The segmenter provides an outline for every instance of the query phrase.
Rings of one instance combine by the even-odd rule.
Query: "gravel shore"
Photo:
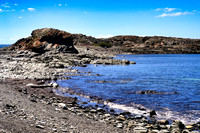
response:
[[[183,133],[192,132],[194,133],[199,131],[200,124],[186,125],[179,121],[175,121],[171,124],[166,120],[157,121],[154,117],[157,113],[153,110],[149,113],[149,117],[131,114],[129,112],[117,113],[112,110],[105,110],[98,106],[92,107],[88,106],[84,107],[78,104],[78,101],[76,97],[63,97],[60,95],[56,95],[56,90],[60,87],[52,81],[59,79],[70,79],[70,76],[79,75],[79,71],[71,67],[76,66],[80,66],[85,67],[89,64],[107,64],[111,65],[120,64],[126,65],[135,63],[125,60],[117,60],[110,57],[116,54],[120,54],[120,52],[112,52],[100,47],[97,49],[93,47],[77,47],[79,54],[58,53],[50,51],[40,55],[36,53],[28,51],[23,51],[5,52],[1,52],[0,57],[0,114],[1,117],[0,122],[0,132],[10,132],[14,133],[19,132],[45,132],[43,133],[50,132],[95,133],[100,133],[133,132],[140,133],[147,132],[156,133],[185,132]],[[92,76],[98,76],[97,74]]]

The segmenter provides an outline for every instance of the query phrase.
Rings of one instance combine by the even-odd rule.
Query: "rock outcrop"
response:
[[[93,37],[79,34],[74,34],[74,45],[89,45],[100,46],[108,48],[113,46],[117,46],[121,48],[119,49],[125,52],[130,52],[134,54],[195,54],[200,53],[200,39],[193,39],[181,38],[169,37],[155,36],[149,37],[129,36],[117,36],[106,39],[97,39]]]
[[[79,46],[100,46],[104,48],[108,48],[113,49],[110,51],[116,51],[127,52],[135,54],[196,54],[200,53],[200,39],[194,39],[180,38],[170,37],[154,36],[150,37],[128,36],[117,36],[105,39],[99,39],[81,34],[71,34],[67,32],[58,30],[56,29],[49,28],[45,28],[43,29],[38,29],[33,31],[30,37],[20,39],[14,44],[9,47],[10,50],[20,49],[21,50],[28,50],[39,53],[43,53],[46,51],[53,50],[61,52],[78,53],[78,52],[74,47],[74,45]]]
[[[68,33],[69,32],[62,31],[55,29],[49,28],[46,28],[42,29],[38,29],[33,31],[30,37],[24,38],[23,38],[19,40],[8,48],[10,50],[14,50],[18,49],[23,50],[29,50],[38,53],[43,53],[46,51],[53,50],[61,52],[74,53],[78,53],[78,51],[74,48],[73,43],[73,39],[72,34]]]

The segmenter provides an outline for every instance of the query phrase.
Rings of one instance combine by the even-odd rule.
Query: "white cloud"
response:
[[[114,36],[110,34],[107,35],[104,35],[100,34],[101,35],[96,36],[96,38],[109,38]]]
[[[0,5],[5,8],[10,8],[9,4],[7,3]]]
[[[0,8],[0,12],[3,12],[2,8],[1,10]]]
[[[27,10],[32,12],[36,10],[35,8],[27,8],[29,9]]]
[[[62,6],[62,4],[58,4],[58,6]]]
[[[176,10],[176,8],[166,8],[164,9],[168,11],[166,12],[170,12]]]
[[[18,6],[18,4],[13,4],[16,6]]]
[[[175,13],[164,13],[160,15],[156,16],[157,18],[162,17],[169,17],[178,16],[185,15],[192,14],[192,12],[177,12]]]
[[[20,16],[17,18],[22,19],[22,17]]]
[[[22,8],[21,12],[25,12],[24,8],[23,10]]]
[[[167,8],[159,8],[155,9],[155,11],[159,11],[170,12],[178,9],[176,8],[171,8],[165,7]]]

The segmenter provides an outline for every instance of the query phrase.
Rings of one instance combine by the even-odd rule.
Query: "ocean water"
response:
[[[10,44],[0,44],[0,48],[6,47],[10,46]]]
[[[120,59],[126,59],[134,61],[138,64],[134,65],[89,65],[85,68],[78,68],[81,73],[88,72],[88,71],[93,72],[90,74],[100,74],[100,76],[87,76],[87,73],[83,76],[73,76],[71,80],[59,81],[57,82],[62,86],[73,88],[77,92],[92,96],[96,96],[105,100],[110,100],[111,102],[106,104],[111,107],[129,111],[133,113],[137,113],[136,109],[137,105],[139,105],[149,110],[153,109],[157,111],[157,115],[158,119],[166,119],[173,120],[178,119],[185,123],[195,123],[200,121],[200,55],[196,54],[158,54],[154,55],[120,55],[115,58]],[[146,90],[153,90],[164,94],[137,94],[136,92]]]

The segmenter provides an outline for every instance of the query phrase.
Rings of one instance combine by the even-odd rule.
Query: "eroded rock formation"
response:
[[[22,50],[28,50],[39,53],[43,53],[46,51],[53,50],[61,52],[78,53],[78,51],[74,48],[73,43],[73,39],[72,34],[68,33],[69,32],[62,31],[55,29],[49,28],[45,28],[43,29],[39,29],[35,30],[32,32],[30,37],[20,39],[15,43],[8,48],[11,50],[19,49]]]

